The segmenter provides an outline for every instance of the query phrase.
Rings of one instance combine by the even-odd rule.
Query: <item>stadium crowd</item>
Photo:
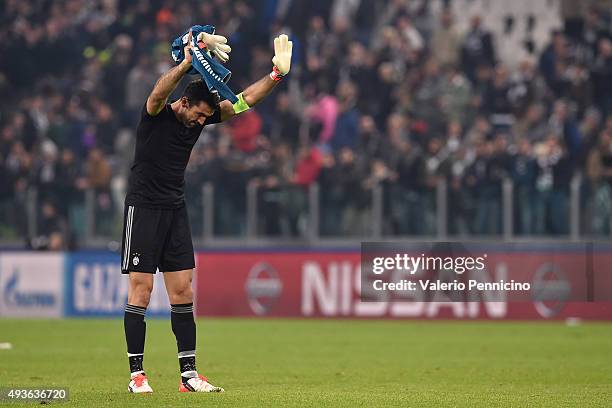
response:
[[[272,37],[282,31],[289,33],[295,47],[292,73],[265,102],[227,123],[206,127],[193,152],[186,178],[187,199],[195,236],[202,234],[202,185],[214,185],[215,235],[242,235],[245,229],[247,184],[257,185],[258,234],[270,236],[301,236],[307,231],[308,189],[315,183],[319,186],[321,236],[368,235],[374,189],[382,187],[383,219],[382,232],[387,235],[433,235],[436,231],[436,186],[443,179],[448,187],[448,232],[459,235],[502,233],[502,180],[511,179],[514,186],[514,230],[515,234],[561,235],[569,233],[570,180],[581,174],[582,233],[610,235],[612,222],[612,27],[610,9],[593,6],[552,33],[541,50],[528,39],[538,17],[533,15],[525,26],[525,39],[512,65],[498,58],[495,35],[483,25],[484,16],[470,16],[469,29],[460,32],[448,0],[434,11],[429,1],[413,0],[263,0],[247,1],[5,0],[0,7],[0,236],[6,239],[28,237],[29,245],[54,248],[71,247],[85,233],[85,195],[92,194],[96,217],[92,227],[98,235],[119,237],[122,202],[133,153],[135,128],[144,102],[157,78],[173,64],[169,51],[170,41],[192,24],[213,24],[232,46],[230,87],[236,91],[271,71]],[[34,199],[36,215],[36,239],[28,226],[28,209]],[[509,21],[504,30],[518,29],[518,22]]]

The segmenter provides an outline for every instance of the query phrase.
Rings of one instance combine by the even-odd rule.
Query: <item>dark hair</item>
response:
[[[213,108],[218,110],[220,99],[217,91],[210,91],[202,79],[198,79],[190,82],[184,91],[183,95],[188,101],[190,105],[196,105],[203,101]]]

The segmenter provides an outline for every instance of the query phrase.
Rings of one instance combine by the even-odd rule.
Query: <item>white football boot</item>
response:
[[[153,391],[148,383],[148,379],[144,373],[139,373],[132,378],[128,386],[128,391],[132,393],[152,393]]]
[[[197,377],[190,378],[185,381],[181,380],[179,387],[179,392],[224,392],[223,388],[215,386],[209,383],[207,378],[203,376],[198,374]]]

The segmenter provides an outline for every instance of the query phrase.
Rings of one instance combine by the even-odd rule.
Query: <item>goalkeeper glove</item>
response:
[[[231,47],[227,43],[227,39],[222,36],[203,32],[198,35],[197,40],[198,43],[203,43],[207,49],[209,51],[217,57],[220,61],[224,63],[228,61],[229,57],[228,53],[231,52]]]
[[[274,50],[275,54],[272,60],[274,65],[273,70],[270,74],[270,78],[276,81],[280,81],[288,72],[289,74],[292,54],[292,42],[288,40],[288,35],[282,34],[274,39]]]

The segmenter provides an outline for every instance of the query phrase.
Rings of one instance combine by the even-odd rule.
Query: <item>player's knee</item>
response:
[[[148,288],[144,288],[136,292],[136,296],[138,304],[139,305],[145,307],[143,306],[148,306],[149,302],[150,302],[151,292]]]
[[[171,304],[186,303],[192,302],[193,298],[193,293],[190,280],[184,283],[175,287],[170,294],[170,300]]]
[[[130,285],[130,289],[128,299],[128,303],[134,305],[144,307],[148,306],[150,299],[153,286],[150,282],[135,282]]]

